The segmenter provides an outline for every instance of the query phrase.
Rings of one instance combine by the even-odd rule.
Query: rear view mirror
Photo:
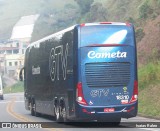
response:
[[[19,76],[19,80],[22,81],[24,80],[24,66],[20,71]]]

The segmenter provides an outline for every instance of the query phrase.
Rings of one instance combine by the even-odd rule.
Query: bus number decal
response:
[[[116,100],[128,100],[129,99],[129,95],[119,95],[115,97],[118,99]]]
[[[63,45],[61,45],[51,49],[50,53],[49,64],[50,77],[52,81],[59,80],[60,80],[60,73],[59,75],[61,69],[63,73],[63,79],[66,80],[66,76],[67,64],[68,48],[68,43],[66,44],[66,48],[64,51]]]

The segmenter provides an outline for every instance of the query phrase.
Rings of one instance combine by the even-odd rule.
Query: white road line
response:
[[[11,102],[9,101],[2,101],[4,102],[0,102],[0,104],[5,104]]]
[[[23,101],[14,101],[17,102],[25,102]]]

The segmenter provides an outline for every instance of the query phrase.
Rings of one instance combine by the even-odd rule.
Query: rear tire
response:
[[[56,104],[54,105],[55,117],[56,122],[60,122],[61,121],[60,118],[60,111],[59,106],[60,105]]]
[[[31,102],[30,103],[30,111],[32,116],[35,116],[34,105],[33,101]]]
[[[36,105],[35,100],[32,100],[30,104],[30,111],[32,116],[34,116],[39,117],[40,115],[40,113],[36,112]]]
[[[62,122],[69,122],[67,118],[66,107],[64,103],[60,106],[60,117]]]

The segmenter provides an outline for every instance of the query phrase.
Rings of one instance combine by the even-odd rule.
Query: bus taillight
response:
[[[138,100],[138,81],[134,81],[134,85],[133,94],[131,99],[129,103],[132,103]]]
[[[126,22],[126,26],[130,26],[132,25],[128,22]]]
[[[85,23],[83,23],[79,25],[82,27],[85,26]]]
[[[87,105],[87,103],[85,99],[84,98],[82,87],[82,83],[80,81],[77,85],[76,94],[77,101],[78,103],[83,105]]]

